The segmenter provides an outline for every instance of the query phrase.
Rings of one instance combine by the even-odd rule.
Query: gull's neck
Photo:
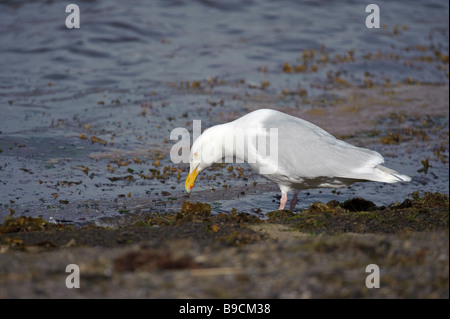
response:
[[[209,166],[213,163],[218,163],[225,162],[229,163],[233,162],[233,158],[237,157],[235,147],[234,148],[235,135],[233,123],[227,123],[218,125],[212,127],[207,130],[199,137],[199,141],[195,143],[201,143],[201,147],[197,146],[196,149],[201,149],[202,155],[203,156],[207,157],[207,161],[210,165],[205,165],[206,167]]]

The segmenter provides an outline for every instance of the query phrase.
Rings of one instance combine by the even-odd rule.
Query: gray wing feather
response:
[[[338,139],[319,127],[307,121],[273,110],[265,110],[259,114],[262,119],[259,124],[266,128],[278,128],[278,165],[283,174],[294,180],[304,178],[314,178],[323,176],[362,179],[370,177],[373,173],[373,168],[378,165],[384,162],[383,157],[378,153],[374,151],[354,146]],[[257,125],[254,121],[252,125]]]

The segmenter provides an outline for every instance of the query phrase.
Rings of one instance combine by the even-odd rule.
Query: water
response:
[[[309,108],[311,99],[328,95],[323,86],[334,89],[337,75],[353,85],[363,84],[368,72],[373,83],[416,81],[448,85],[448,64],[439,60],[438,52],[448,56],[448,3],[444,1],[379,1],[382,29],[365,28],[365,6],[371,2],[282,1],[77,1],[81,14],[81,29],[66,29],[65,3],[60,1],[2,1],[0,8],[0,219],[11,213],[49,217],[76,222],[81,222],[132,213],[137,207],[142,210],[177,210],[185,199],[184,180],[188,168],[186,164],[174,165],[167,154],[174,142],[169,140],[171,129],[184,126],[192,132],[192,119],[201,119],[203,128],[234,118],[259,105],[289,108]],[[214,211],[230,211],[232,207],[251,212],[272,210],[277,207],[277,188],[246,169],[246,179],[233,177],[223,168],[204,174],[211,177],[218,173],[216,181],[199,181],[189,199],[211,202]],[[433,164],[434,173],[444,175],[437,179],[429,178],[425,185],[419,182],[408,185],[388,185],[366,184],[335,194],[328,190],[313,190],[301,198],[300,208],[315,201],[342,200],[357,195],[374,201],[380,205],[403,199],[415,190],[448,192],[448,166],[436,160]],[[314,49],[315,55],[310,61],[325,58],[326,62],[314,62],[316,72],[283,73],[283,63],[300,66],[304,49]],[[423,178],[417,171],[417,162],[425,157],[422,153],[410,158],[389,158],[389,166]],[[308,99],[283,93],[306,89]],[[163,178],[151,178],[153,169],[163,175],[163,167],[168,167]],[[100,138],[108,144],[91,143],[91,136]],[[395,147],[387,147],[387,152],[396,152]],[[182,169],[181,178],[177,178],[177,169]],[[384,148],[372,143],[380,153]],[[393,189],[399,196],[391,197]]]

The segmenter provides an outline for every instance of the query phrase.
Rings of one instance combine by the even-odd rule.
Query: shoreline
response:
[[[5,222],[0,229],[0,298],[289,298],[449,298],[448,266],[449,258],[448,206],[449,200],[447,195],[427,193],[388,207],[378,207],[359,198],[345,203],[314,203],[309,209],[296,213],[276,211],[267,214],[267,219],[263,220],[253,215],[237,213],[211,215],[209,204],[188,203],[176,214],[162,213],[142,214],[131,223],[116,229],[92,226],[81,228],[50,224],[42,225],[42,220],[22,220],[18,217],[6,233]],[[369,289],[363,284],[366,277],[364,269],[369,264],[377,264],[382,272],[381,289]],[[65,267],[69,264],[79,265],[81,289],[65,288]]]

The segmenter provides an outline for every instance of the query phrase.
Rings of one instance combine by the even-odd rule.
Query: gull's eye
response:
[[[198,157],[198,152],[194,152],[193,156],[196,158]]]

